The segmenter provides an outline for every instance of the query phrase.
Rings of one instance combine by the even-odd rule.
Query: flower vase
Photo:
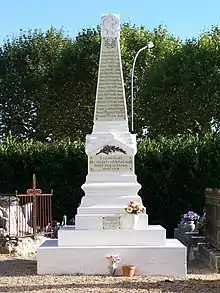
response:
[[[195,225],[194,221],[188,221],[185,226],[185,232],[193,232],[195,229]]]
[[[111,262],[108,267],[110,275],[113,276],[115,275],[116,269],[116,263],[113,263]]]
[[[138,215],[136,214],[132,214],[130,215],[131,217],[131,224],[130,222],[131,226],[130,224],[130,229],[135,230],[138,222]]]

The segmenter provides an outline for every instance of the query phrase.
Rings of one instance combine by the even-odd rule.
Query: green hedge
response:
[[[148,211],[150,222],[155,224],[159,223],[168,229],[168,236],[172,236],[173,229],[179,220],[180,214],[192,209],[200,213],[204,206],[204,189],[207,187],[220,187],[220,135],[208,135],[204,138],[192,137],[186,137],[171,139],[160,138],[157,140],[148,140],[140,142],[138,146],[139,151],[136,157],[136,171],[138,179],[142,186],[140,194]],[[71,143],[68,141],[49,143],[29,142],[19,143],[10,138],[0,145],[0,193],[17,191],[24,192],[30,187],[33,173],[36,173],[37,179],[37,186],[41,188],[44,192],[48,192],[51,188],[54,190],[53,203],[53,218],[60,220],[65,213],[69,218],[74,216],[83,193],[80,186],[84,183],[87,172],[87,160],[82,143]]]

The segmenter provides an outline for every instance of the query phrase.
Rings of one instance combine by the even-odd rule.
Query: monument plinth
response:
[[[122,257],[122,265],[129,263],[136,266],[136,274],[141,275],[163,275],[184,276],[186,272],[186,248],[178,241],[174,239],[166,239],[166,231],[163,227],[156,225],[148,225],[148,216],[146,212],[138,217],[135,229],[131,230],[131,224],[129,220],[129,216],[125,214],[125,208],[131,200],[142,205],[142,200],[138,193],[141,187],[136,178],[134,158],[137,151],[136,136],[129,131],[120,49],[120,21],[118,15],[107,14],[102,17],[101,30],[101,46],[93,129],[92,134],[87,135],[85,151],[88,156],[88,175],[82,188],[85,192],[75,218],[76,225],[62,227],[58,233],[58,240],[47,240],[39,247],[37,257],[39,274],[72,274],[76,273],[87,274],[108,274],[108,267],[105,259],[106,255],[117,253]]]

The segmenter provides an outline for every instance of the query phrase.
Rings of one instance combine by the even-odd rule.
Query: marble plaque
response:
[[[95,155],[93,156],[89,156],[89,172],[132,172],[133,170],[133,162],[134,158],[132,156],[126,155]]]
[[[106,216],[108,217],[103,217],[102,225],[102,229],[109,230],[113,230],[120,229],[121,219],[119,216]]]

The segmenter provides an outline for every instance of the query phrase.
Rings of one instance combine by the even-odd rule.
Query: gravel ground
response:
[[[0,292],[36,292],[55,293],[75,292],[79,293],[83,292],[90,293],[88,292],[123,293],[134,293],[138,292],[163,293],[168,292],[177,293],[198,293],[196,292],[205,293],[220,293],[220,274],[215,274],[202,264],[194,263],[190,265],[188,277],[184,278],[148,277],[135,277],[130,279],[119,277],[93,276],[94,277],[84,276],[40,276],[36,275],[36,263],[35,256],[23,258],[15,258],[5,255],[0,255]]]

